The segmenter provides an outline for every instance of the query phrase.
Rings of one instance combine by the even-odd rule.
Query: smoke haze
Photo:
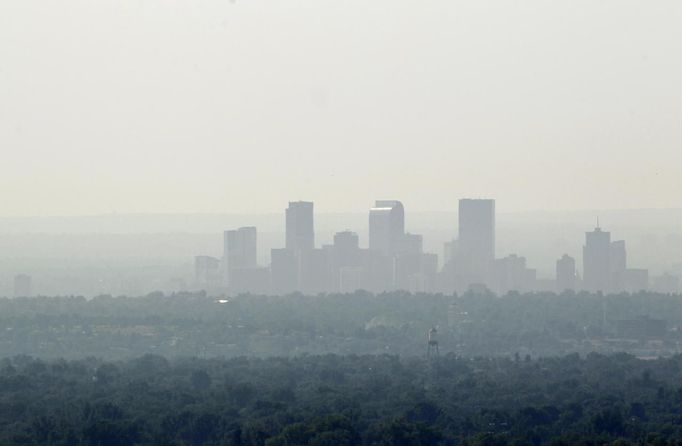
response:
[[[682,73],[682,4],[672,0],[644,4],[638,1],[431,1],[426,4],[400,0],[363,2],[357,0],[163,1],[25,1],[0,3],[0,215],[10,216],[120,213],[277,213],[291,198],[313,200],[320,212],[363,212],[376,197],[399,197],[410,211],[455,211],[458,196],[495,196],[500,211],[543,209],[615,209],[680,207],[682,89],[678,86]]]

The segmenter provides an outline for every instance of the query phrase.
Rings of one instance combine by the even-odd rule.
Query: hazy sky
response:
[[[116,212],[280,212],[289,200],[314,200],[319,211],[363,211],[379,198],[400,198],[409,210],[454,210],[459,196],[495,196],[501,210],[666,207],[682,207],[682,3],[678,0],[635,1],[621,0],[519,0],[515,1],[457,0],[136,0],[3,0],[0,9],[0,215],[56,215]]]

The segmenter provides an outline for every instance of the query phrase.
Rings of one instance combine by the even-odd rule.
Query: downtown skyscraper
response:
[[[315,248],[314,221],[314,204],[311,202],[298,201],[296,202],[289,202],[289,205],[285,212],[286,226],[286,248],[296,252],[311,250]]]
[[[242,268],[253,268],[257,266],[257,229],[254,227],[243,227],[235,230],[229,230],[224,232],[224,260],[229,271]]]
[[[495,258],[495,201],[491,199],[460,199],[459,204],[459,237],[456,244],[456,265],[459,277],[466,287],[474,283],[490,285],[492,269]]]
[[[394,200],[377,200],[373,208],[370,209],[369,218],[369,250],[380,253],[386,256],[390,256],[394,254],[397,246],[401,241],[405,233],[405,218],[403,205],[400,201]]]
[[[593,231],[585,233],[586,240],[583,249],[583,285],[586,290],[592,292],[606,292],[610,290],[611,284],[611,235],[609,231],[603,231],[600,227],[596,227]]]

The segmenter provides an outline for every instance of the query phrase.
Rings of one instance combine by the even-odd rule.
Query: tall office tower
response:
[[[576,268],[575,259],[565,254],[556,262],[556,291],[560,293],[569,290],[575,290],[576,286]]]
[[[395,245],[400,238],[404,235],[405,230],[404,207],[400,201],[392,200],[377,200],[373,208],[370,209],[369,220],[369,246],[370,250],[375,251],[387,256],[391,256],[394,253]]]
[[[253,268],[257,267],[257,229],[254,227],[243,227],[236,230],[224,231],[224,256],[228,269],[231,270],[246,268]]]
[[[584,288],[588,291],[595,292],[599,291],[606,292],[610,291],[611,273],[610,263],[611,255],[611,241],[610,232],[603,231],[598,226],[593,232],[586,232],[586,243],[583,248],[583,280]]]
[[[224,252],[223,261],[225,265],[230,292],[237,293],[243,293],[248,292],[262,294],[269,292],[270,273],[267,268],[259,268],[257,264],[257,229],[254,227],[243,227],[236,230],[225,231],[224,236]]]
[[[491,199],[461,199],[459,203],[459,237],[457,245],[457,274],[466,282],[465,287],[474,283],[489,283],[495,255],[495,201]]]
[[[286,210],[286,248],[297,252],[314,249],[315,242],[314,235],[314,206],[312,202],[307,202],[300,201],[296,202],[290,202],[289,206]]]
[[[32,297],[32,280],[31,276],[24,274],[20,274],[15,276],[14,281],[14,297]]]

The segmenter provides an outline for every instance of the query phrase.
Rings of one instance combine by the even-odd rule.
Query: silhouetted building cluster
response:
[[[369,213],[369,249],[361,248],[358,234],[350,231],[339,232],[334,235],[333,244],[316,248],[314,241],[314,225],[313,204],[308,202],[291,202],[286,212],[286,248],[271,250],[271,278],[272,292],[278,294],[298,291],[306,293],[339,292],[351,292],[361,289],[377,292],[399,289],[415,291],[428,291],[433,289],[435,276],[438,270],[437,256],[423,253],[421,236],[405,233],[404,210],[399,201],[377,201]]]
[[[631,269],[627,267],[627,254],[624,240],[611,241],[611,233],[602,230],[599,226],[594,231],[586,233],[586,242],[583,248],[583,281],[581,289],[592,292],[616,293],[621,292],[635,292],[648,289],[648,270],[640,269]]]
[[[538,279],[536,270],[528,266],[526,258],[515,254],[496,257],[496,230],[495,201],[490,199],[461,199],[459,203],[459,226],[457,239],[446,243],[442,268],[436,254],[424,253],[422,236],[405,230],[405,210],[401,202],[396,200],[377,200],[368,213],[369,238],[366,249],[362,247],[357,233],[347,230],[335,234],[331,245],[316,246],[313,202],[290,202],[285,212],[285,247],[272,249],[269,267],[259,266],[257,259],[257,229],[250,226],[224,232],[223,259],[201,256],[195,258],[195,285],[207,289],[222,289],[232,293],[285,294],[295,292],[310,294],[333,292],[349,293],[360,289],[376,293],[397,290],[416,292],[494,292],[500,294],[512,292],[586,290],[592,292],[635,292],[649,288],[648,270],[628,268],[625,241],[611,241],[611,234],[599,228],[587,233],[583,250],[582,277],[578,274],[575,259],[565,254],[556,263],[556,279]],[[653,289],[663,292],[677,292],[679,284],[675,276],[665,275],[654,279]]]

